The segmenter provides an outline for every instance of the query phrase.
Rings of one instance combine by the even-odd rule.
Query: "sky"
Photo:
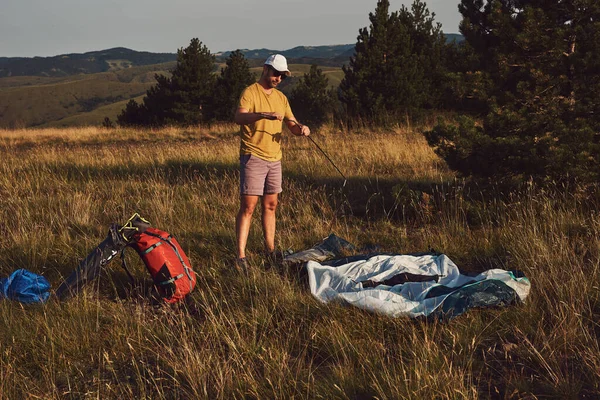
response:
[[[178,48],[187,47],[192,38],[198,38],[213,53],[230,50],[267,48],[274,50],[285,50],[298,46],[313,46],[355,43],[359,29],[369,26],[368,14],[375,9],[378,0],[162,0],[1,0],[0,15],[0,57],[18,57],[51,56],[70,53],[82,53],[118,47],[124,47],[139,51],[175,53]],[[435,22],[441,22],[444,33],[457,33],[460,16],[458,9],[459,0],[424,0],[429,10],[435,14]],[[403,4],[409,8],[413,1],[390,0],[390,11],[398,11]]]

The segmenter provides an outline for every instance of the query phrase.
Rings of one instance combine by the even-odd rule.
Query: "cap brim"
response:
[[[274,65],[267,62],[263,65],[269,66],[280,73],[282,73],[286,75],[287,77],[291,76],[291,72],[288,70],[282,70],[284,71],[279,70],[273,66]]]

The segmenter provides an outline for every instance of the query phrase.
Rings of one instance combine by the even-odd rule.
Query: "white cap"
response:
[[[292,75],[288,69],[287,61],[286,58],[282,55],[278,54],[275,54],[268,57],[264,64],[272,66],[274,69],[280,72],[285,72],[286,77]]]

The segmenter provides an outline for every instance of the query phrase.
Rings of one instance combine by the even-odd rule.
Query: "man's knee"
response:
[[[257,199],[253,199],[242,197],[240,204],[239,215],[247,216],[251,216],[253,213],[257,203]]]
[[[255,205],[243,205],[243,203],[240,207],[239,214],[245,216],[250,216],[253,214],[255,207]]]
[[[265,199],[263,202],[263,207],[265,211],[275,212],[278,204],[278,202],[277,198],[272,198],[270,199]]]

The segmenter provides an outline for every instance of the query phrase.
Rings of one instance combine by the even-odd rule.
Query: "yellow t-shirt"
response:
[[[269,161],[277,161],[282,158],[281,145],[280,146],[283,125],[283,121],[262,119],[253,124],[241,126],[241,139],[240,154],[251,154],[264,160]],[[294,119],[287,97],[283,93],[273,87],[271,94],[266,94],[259,83],[255,83],[245,89],[240,98],[238,107],[246,109],[251,113],[270,112],[275,112],[282,115],[286,118]]]

